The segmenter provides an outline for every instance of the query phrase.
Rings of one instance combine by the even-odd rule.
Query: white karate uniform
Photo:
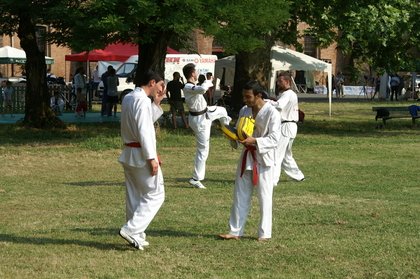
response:
[[[250,151],[247,153],[245,170],[241,178],[242,162],[246,147],[242,151],[237,168],[234,193],[233,202],[229,223],[230,227],[230,234],[237,236],[243,236],[245,225],[251,204],[251,199],[254,188],[257,192],[260,208],[260,220],[258,233],[259,237],[266,238],[271,238],[272,230],[272,207],[273,185],[273,170],[276,160],[276,151],[280,137],[280,116],[277,110],[267,102],[260,110],[255,119],[255,124],[254,131],[252,136],[256,138],[256,155],[258,174],[258,183],[254,187],[252,178],[253,174],[253,158]],[[239,116],[252,116],[252,108],[244,106],[241,110]]]
[[[304,179],[304,175],[299,168],[293,156],[292,151],[293,142],[297,134],[297,124],[299,117],[298,99],[296,94],[293,90],[289,89],[280,94],[279,100],[270,103],[280,112],[282,125],[281,126],[281,137],[278,149],[278,156],[279,160],[276,164],[276,170],[274,174],[274,185],[277,185],[280,179],[281,171],[284,170],[287,175],[293,179],[299,181]]]
[[[126,227],[132,234],[140,234],[144,232],[162,205],[164,200],[164,182],[160,166],[157,175],[153,176],[150,174],[151,170],[147,160],[152,159],[157,159],[156,142],[156,137],[153,123],[163,114],[162,109],[151,101],[142,88],[137,87],[135,90],[125,96],[122,103],[121,112],[121,134],[123,143],[131,143],[136,142],[140,143],[141,147],[133,147],[125,146],[119,158],[119,162],[123,165],[126,183]]]
[[[205,176],[206,161],[209,153],[209,146],[211,127],[212,121],[219,119],[224,125],[228,125],[231,119],[228,115],[226,110],[224,107],[216,106],[207,106],[207,103],[203,95],[205,94],[209,87],[213,86],[212,80],[207,80],[201,85],[195,85],[191,83],[186,83],[183,89],[185,100],[188,108],[190,112],[199,112],[204,111],[207,107],[207,112],[203,114],[196,116],[189,114],[189,125],[194,132],[196,140],[196,153],[192,178],[196,180],[203,180]]]

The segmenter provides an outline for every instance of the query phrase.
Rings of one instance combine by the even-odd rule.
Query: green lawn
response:
[[[70,125],[66,131],[25,130],[14,126],[0,126],[0,278],[420,278],[420,124],[411,129],[411,119],[391,119],[385,129],[377,129],[371,106],[379,104],[366,102],[333,104],[333,117],[328,117],[328,103],[300,103],[306,114],[305,123],[301,125],[294,147],[294,156],[307,178],[303,183],[293,182],[283,174],[279,186],[275,187],[274,201],[273,240],[267,243],[256,242],[259,213],[256,197],[248,220],[245,237],[239,241],[217,240],[217,234],[228,232],[228,222],[234,176],[239,150],[232,150],[228,142],[215,127],[213,132],[207,169],[206,190],[193,189],[186,184],[191,174],[194,154],[194,138],[190,130],[174,130],[161,127],[158,134],[158,148],[162,158],[166,190],[165,203],[147,231],[150,247],[144,251],[134,250],[117,234],[125,219],[125,192],[123,171],[117,160],[120,150],[119,125],[114,123],[90,125]]]

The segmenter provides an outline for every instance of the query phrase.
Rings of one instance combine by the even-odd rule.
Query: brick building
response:
[[[47,44],[45,43],[41,43],[45,50],[45,55],[54,58],[54,63],[50,65],[47,65],[47,69],[50,69],[52,73],[56,75],[56,76],[65,77],[66,80],[69,80],[70,72],[70,63],[65,61],[65,55],[71,53],[71,49],[65,47],[61,47],[54,45]],[[12,65],[8,64],[0,64],[0,73],[4,76],[21,76],[22,72],[24,69],[24,65],[16,64]],[[0,35],[0,47],[9,46],[21,49],[20,41],[17,35],[11,36],[4,35]],[[49,28],[40,26],[40,32],[47,32]]]

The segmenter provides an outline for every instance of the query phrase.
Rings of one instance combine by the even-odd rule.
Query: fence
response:
[[[24,113],[25,109],[26,101],[25,102],[26,87],[26,83],[17,83],[12,85],[14,89],[14,94],[12,94],[12,113]],[[54,84],[50,84],[48,87],[49,96],[53,96],[55,92],[58,92],[63,100],[64,100],[66,104],[65,106],[65,110],[73,111],[74,109],[71,104],[76,101],[72,94],[72,90],[71,86],[65,85]],[[10,111],[6,109],[4,101],[0,101],[0,113],[3,113],[7,111],[10,112]],[[0,96],[0,99],[4,100],[4,96]],[[0,92],[2,94],[4,92]]]

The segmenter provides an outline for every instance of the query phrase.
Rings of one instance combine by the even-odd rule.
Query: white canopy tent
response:
[[[328,87],[329,109],[329,114],[331,117],[332,90],[332,65],[330,64],[315,58],[293,50],[276,46],[273,46],[271,53],[271,58],[272,70],[270,74],[270,91],[274,92],[276,80],[276,73],[279,71],[300,70],[303,71],[317,71],[326,72],[328,76]]]
[[[8,46],[5,46],[0,48],[0,64],[25,64],[26,62],[26,54],[24,50]],[[54,63],[54,59],[50,57],[46,56],[45,59],[46,60],[46,64],[52,64]]]
[[[331,117],[332,89],[332,65],[318,59],[290,49],[274,46],[271,51],[271,58],[270,60],[272,67],[269,80],[270,87],[269,89],[270,93],[274,93],[275,91],[277,71],[299,70],[306,71],[317,71],[326,72],[328,76],[328,87],[329,109],[329,114]],[[233,85],[235,62],[235,56],[230,56],[216,61],[215,78],[224,79],[224,85]]]

